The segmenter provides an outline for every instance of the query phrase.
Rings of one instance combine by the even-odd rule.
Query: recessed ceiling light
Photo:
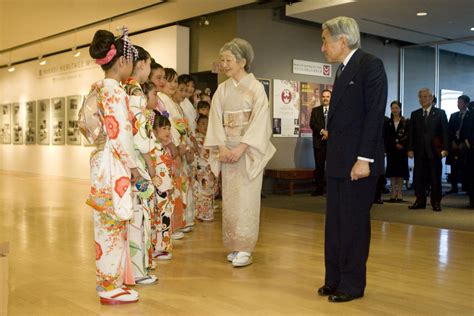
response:
[[[425,16],[429,14],[425,12],[424,12],[419,12],[418,11],[417,16]]]
[[[470,30],[473,31],[474,31],[474,27],[471,27]]]
[[[12,66],[8,68],[8,72],[14,72],[15,71],[15,67],[13,66]]]
[[[47,64],[47,63],[46,59],[42,59],[39,63],[39,65],[41,65],[42,66]]]
[[[76,51],[73,55],[73,57],[79,57],[81,53],[80,51]]]

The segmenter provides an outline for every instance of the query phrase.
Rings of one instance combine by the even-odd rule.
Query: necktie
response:
[[[343,70],[344,66],[344,65],[345,64],[341,63],[338,68],[336,74],[336,78],[337,80],[340,76]]]
[[[327,129],[327,118],[328,110],[328,106],[323,106],[323,111],[325,123],[325,129]]]
[[[428,111],[426,110],[424,110],[423,117],[425,121],[426,121],[426,120],[428,116]]]

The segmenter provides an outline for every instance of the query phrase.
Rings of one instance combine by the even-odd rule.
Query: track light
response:
[[[10,65],[9,64],[8,72],[14,72],[15,71],[15,67]]]
[[[81,54],[81,52],[76,50],[73,55],[73,57],[79,57]]]
[[[38,58],[40,60],[39,65],[42,66],[46,65],[47,64],[47,60],[45,59],[41,56]]]

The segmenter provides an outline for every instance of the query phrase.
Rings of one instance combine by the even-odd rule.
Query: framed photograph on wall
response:
[[[36,144],[36,101],[30,101],[26,103],[25,109],[26,113],[25,130],[25,144]]]
[[[271,83],[271,79],[257,78],[256,79],[261,82],[264,87],[265,92],[267,96],[269,103],[270,107],[272,104]]]
[[[82,104],[82,96],[78,95],[74,96],[67,96],[67,127],[66,131],[67,135],[67,145],[81,145],[81,141],[82,137],[79,131],[78,123],[79,111],[80,107]]]
[[[56,98],[52,99],[51,118],[51,127],[52,145],[65,145],[65,128],[66,130],[65,121],[65,98],[63,97],[61,98]]]
[[[0,114],[0,142],[3,144],[11,144],[11,112],[11,105],[9,104],[5,104],[0,106],[1,111]]]
[[[41,145],[49,145],[50,143],[50,99],[37,100],[37,126],[38,130],[37,137],[37,143]]]
[[[12,114],[13,140],[13,144],[23,144],[23,127],[22,112],[22,108],[20,103],[16,103],[12,104]]]

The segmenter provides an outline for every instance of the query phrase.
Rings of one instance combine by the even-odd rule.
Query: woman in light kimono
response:
[[[204,143],[208,126],[208,116],[200,115],[197,120],[197,128],[195,133],[196,141],[198,148],[195,154],[195,159],[193,163],[193,187],[194,203],[196,211],[196,219],[203,221],[214,221],[214,205],[215,183],[215,178],[209,163],[209,149],[204,148]]]
[[[150,153],[154,145],[154,141],[152,135],[151,116],[155,104],[150,104],[149,110],[147,107],[147,99],[142,90],[140,85],[146,81],[150,72],[150,68],[151,58],[148,52],[140,46],[133,46],[137,49],[138,57],[135,61],[131,77],[128,78],[124,86],[125,90],[130,97],[130,105],[134,118],[133,124],[134,144],[137,160],[137,166],[143,181],[139,182],[140,189],[134,191],[134,216],[130,222],[129,229],[129,240],[133,274],[134,274],[135,282],[142,285],[157,283],[157,277],[148,273],[152,266],[152,255],[153,249],[151,239],[151,220],[154,210],[154,188],[151,182],[151,178],[155,175]]]
[[[163,92],[163,90],[167,84],[165,73],[163,66],[158,63],[152,58],[151,65],[150,64],[151,71],[148,80],[152,82],[155,86],[158,92]],[[157,102],[155,109],[162,115],[169,118],[169,113],[167,112],[163,101],[158,97]]]
[[[174,206],[173,193],[175,189],[173,183],[171,176],[171,170],[173,162],[173,158],[168,147],[171,142],[171,122],[165,117],[155,110],[155,116],[153,122],[153,130],[155,137],[155,147],[152,152],[152,156],[155,166],[156,174],[153,180],[156,190],[156,207],[158,214],[155,224],[157,229],[154,259],[161,260],[168,260],[172,259],[171,220]]]
[[[81,130],[85,137],[96,145],[97,149],[91,153],[91,192],[86,203],[94,208],[94,224],[96,255],[96,288],[102,304],[115,304],[132,303],[138,301],[138,293],[126,287],[123,283],[134,284],[133,276],[131,272],[131,264],[127,239],[127,229],[128,221],[133,215],[132,187],[141,177],[137,169],[135,153],[133,145],[132,117],[129,106],[129,98],[119,83],[127,79],[133,69],[133,60],[137,57],[136,51],[129,41],[126,27],[121,38],[116,39],[110,31],[99,30],[95,34],[89,50],[90,54],[102,68],[105,72],[105,79],[99,81],[94,84],[81,110],[80,122]]]
[[[185,154],[187,145],[182,140],[182,136],[186,131],[187,125],[184,116],[178,111],[177,106],[171,97],[177,92],[177,73],[173,69],[165,68],[165,73],[166,83],[160,92],[158,92],[158,97],[163,103],[171,121],[172,129],[171,127],[172,143],[170,146],[174,148],[173,153],[173,164],[171,173],[175,188],[173,196],[174,200],[174,207],[171,224],[172,228],[172,239],[180,239],[184,237],[182,230],[186,225],[185,211],[186,195],[186,178],[183,169],[183,157]]]
[[[236,267],[246,266],[252,263],[252,254],[258,238],[260,210],[260,197],[264,167],[276,151],[270,141],[271,133],[270,118],[268,100],[262,84],[249,72],[249,67],[253,59],[253,49],[247,41],[240,39],[235,39],[221,47],[220,58],[222,69],[229,78],[224,83],[220,84],[212,100],[211,108],[205,146],[211,149],[210,161],[213,172],[217,177],[222,171],[223,221],[223,235],[224,245],[230,252],[226,258]]]

